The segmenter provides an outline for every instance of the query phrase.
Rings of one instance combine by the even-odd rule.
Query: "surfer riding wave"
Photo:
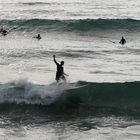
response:
[[[56,78],[55,78],[58,83],[60,80],[66,81],[66,80],[65,76],[69,76],[65,73],[64,72],[64,67],[63,69],[64,61],[61,61],[60,64],[56,61],[55,56],[56,55],[53,55],[54,61],[57,67]]]

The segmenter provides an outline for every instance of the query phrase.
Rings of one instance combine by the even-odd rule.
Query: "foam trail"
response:
[[[54,102],[58,96],[60,96],[63,92],[69,88],[72,88],[73,84],[71,85],[70,85],[67,83],[61,84],[53,83],[49,85],[37,85],[30,82],[26,80],[16,80],[18,81],[14,81],[1,85],[0,86],[0,103],[14,103],[19,104],[23,103],[28,104],[37,104],[48,105]]]

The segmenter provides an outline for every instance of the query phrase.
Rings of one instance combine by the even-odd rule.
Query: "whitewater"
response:
[[[5,36],[0,35],[0,127],[0,139],[3,140],[84,140],[138,140],[140,139],[140,56],[140,20],[139,16],[140,12],[140,2],[137,0],[83,0],[20,0],[0,0],[0,28],[6,29],[9,33]],[[58,62],[65,61],[64,70],[67,75],[67,82],[61,83],[56,83],[55,78],[56,66],[53,60],[53,54]],[[126,44],[122,46],[119,42],[122,36],[126,39]],[[34,37],[39,33],[43,39],[38,40]]]

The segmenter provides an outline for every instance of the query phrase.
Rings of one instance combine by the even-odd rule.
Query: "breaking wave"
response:
[[[60,20],[42,19],[31,19],[27,20],[0,20],[0,25],[6,28],[8,28],[16,30],[25,30],[29,31],[36,30],[57,30],[74,31],[90,31],[107,30],[126,30],[139,31],[140,29],[140,20],[128,19],[90,19],[68,20]]]
[[[17,80],[19,81],[15,81],[0,85],[0,103],[13,103],[18,105],[19,104],[27,104],[47,106],[56,105],[70,105],[74,106],[75,104],[76,106],[101,107],[140,107],[140,82],[135,82],[113,83],[96,83],[84,82],[80,81],[76,83],[54,83],[47,85],[40,85],[34,84],[25,80]]]
[[[129,115],[140,116],[140,82],[135,82],[113,83],[97,83],[80,81],[75,83],[53,83],[46,85],[40,85],[29,82],[26,80],[17,80],[19,81],[14,81],[0,85],[0,112],[25,112],[29,112],[35,114],[41,113],[50,114],[48,113],[55,114],[65,114],[74,115],[75,113],[81,115],[95,115],[99,114],[102,115],[106,114]]]

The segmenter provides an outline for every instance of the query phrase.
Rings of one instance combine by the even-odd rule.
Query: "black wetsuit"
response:
[[[7,31],[2,29],[1,28],[0,32],[3,36],[7,35]]]
[[[37,38],[39,40],[42,38],[40,37],[42,36],[38,35],[34,38]]]
[[[121,42],[120,40],[120,44],[124,45],[126,42],[126,41],[122,36]]]
[[[56,63],[57,67],[56,78],[54,78],[58,81],[61,79],[65,80],[64,72],[63,67],[63,66],[57,63],[57,65]]]

